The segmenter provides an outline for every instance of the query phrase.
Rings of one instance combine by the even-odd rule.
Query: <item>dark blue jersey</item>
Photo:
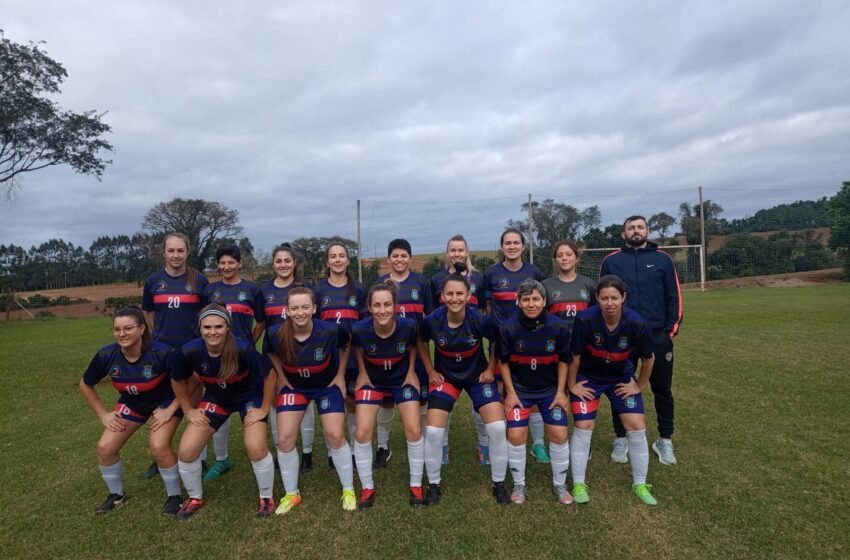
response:
[[[511,377],[515,390],[519,396],[536,396],[554,393],[557,386],[558,362],[570,363],[572,359],[567,323],[555,316],[547,313],[545,320],[536,328],[532,330],[521,322],[519,317],[515,317],[502,324],[499,329],[500,336],[497,348],[499,360],[509,365]]]
[[[155,312],[155,319],[153,327],[153,339],[173,347],[178,348],[199,336],[197,321],[198,312],[206,303],[204,295],[208,282],[205,276],[199,273],[196,276],[195,287],[193,291],[187,280],[187,273],[175,277],[170,275],[163,269],[151,275],[146,279],[143,290],[142,310]]]
[[[284,363],[281,359],[284,374],[291,385],[296,388],[306,389],[321,388],[329,385],[338,372],[340,355],[340,351],[349,344],[350,336],[345,327],[339,324],[314,319],[312,331],[309,337],[303,342],[296,340],[295,359],[295,364]],[[267,346],[267,352],[280,357],[281,349],[279,339],[279,333],[282,323],[268,329]]]
[[[218,376],[221,362],[220,357],[211,357],[208,352],[204,340],[200,338],[183,345],[178,352],[174,368],[171,373],[174,380],[180,381],[188,379],[195,371],[205,387],[205,397],[227,409],[236,409],[258,392],[261,392],[264,381],[270,369],[267,359],[256,351],[251,343],[241,338],[236,338],[238,357],[238,365],[237,372],[226,380],[222,380]]]
[[[231,330],[236,337],[252,340],[252,331],[253,321],[263,322],[264,318],[263,301],[259,288],[252,282],[242,279],[238,284],[230,285],[220,281],[208,285],[206,289],[206,298],[209,303],[218,303],[226,307],[231,314]]]
[[[314,291],[316,296],[318,318],[325,321],[332,321],[345,327],[350,334],[352,325],[366,315],[366,291],[360,282],[353,280],[353,293],[349,296],[349,285],[338,287],[330,284],[327,278],[323,278],[317,285]],[[356,359],[353,350],[348,357],[347,369],[357,369]]]
[[[623,309],[621,320],[613,331],[609,331],[603,318],[601,307],[595,306],[579,314],[574,323],[571,343],[572,353],[580,356],[579,372],[593,379],[606,380],[620,379],[634,375],[634,363],[628,358],[634,352],[643,359],[653,358],[652,331],[642,317],[630,309]]]
[[[475,270],[466,275],[466,279],[469,281],[471,294],[468,304],[469,306],[481,309],[486,309],[486,301],[484,297],[484,275],[480,272]],[[442,269],[433,275],[431,279],[432,297],[435,306],[444,304],[442,297],[442,290],[445,280],[449,274],[448,269]]]
[[[595,282],[580,274],[572,282],[565,282],[555,276],[544,279],[542,283],[547,293],[547,307],[549,312],[554,314],[567,322],[571,329],[576,316],[581,312],[595,304]]]
[[[174,364],[176,352],[172,347],[153,341],[151,348],[145,352],[134,362],[129,362],[123,354],[119,345],[115,343],[102,347],[92,359],[83,376],[84,384],[94,387],[101,379],[108,376],[114,387],[120,392],[127,406],[142,413],[148,413],[156,408],[166,399],[173,395],[169,376]]]
[[[517,271],[512,271],[506,268],[502,262],[489,266],[484,274],[484,296],[491,304],[492,311],[491,316],[497,325],[501,325],[509,319],[518,315],[519,311],[517,304],[517,289],[523,280],[530,278],[541,281],[542,275],[538,268],[532,264],[523,261],[522,267]]]
[[[409,271],[408,277],[402,282],[394,281],[398,289],[396,301],[395,312],[399,317],[414,319],[418,325],[425,316],[433,310],[432,292],[430,282],[426,277],[414,271]],[[391,280],[389,274],[380,277],[378,281]]]
[[[395,317],[396,325],[392,334],[387,338],[382,338],[375,332],[372,319],[368,318],[355,323],[352,328],[352,345],[362,349],[366,370],[371,383],[378,387],[400,387],[410,367],[409,350],[415,347],[418,335],[417,323],[413,319],[401,317]]]
[[[490,318],[474,309],[467,307],[465,321],[456,328],[449,327],[447,319],[447,308],[441,307],[425,317],[420,327],[420,334],[423,341],[433,340],[435,344],[434,367],[450,381],[463,383],[471,379],[475,380],[488,367],[488,360],[483,348],[483,339],[487,338],[491,343],[498,339],[498,330]]]
[[[257,319],[258,322],[264,321],[267,329],[272,326],[281,323],[286,319],[288,293],[295,287],[300,287],[311,288],[308,283],[296,284],[294,281],[287,286],[282,288],[275,285],[273,279],[263,283],[260,287],[261,296],[263,303],[263,319]]]

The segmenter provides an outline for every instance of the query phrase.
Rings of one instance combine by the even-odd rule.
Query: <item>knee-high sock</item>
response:
[[[228,418],[214,434],[212,438],[215,455],[217,461],[222,461],[228,459],[228,442],[230,426],[230,418]]]
[[[442,440],[442,447],[448,447],[449,443],[449,432],[451,421],[451,413],[450,411],[447,421],[446,426],[443,433]]]
[[[120,458],[117,462],[112,465],[104,466],[99,466],[103,479],[107,486],[110,494],[117,494],[124,495],[123,478],[123,462]]]
[[[377,417],[377,442],[379,448],[388,448],[388,443],[392,424],[395,413],[395,408],[387,409],[380,406]]]
[[[561,444],[556,444],[550,441],[549,446],[549,450],[553,479],[553,485],[565,485],[569,466],[570,456],[570,447],[568,442]]]
[[[585,476],[591,443],[591,439],[593,430],[584,430],[575,428],[571,437],[570,452],[572,467],[572,476],[574,484],[585,483]]]
[[[338,449],[329,449],[329,454],[332,458],[343,490],[353,490],[353,474],[352,451],[350,446],[346,440],[343,446]]]
[[[420,439],[414,442],[407,441],[407,447],[410,478],[410,487],[421,487],[424,467],[424,437],[420,437]]]
[[[252,465],[254,473],[258,486],[260,498],[273,498],[274,474],[274,462],[271,453],[267,453],[265,457],[258,461],[252,461]]]
[[[300,430],[302,442],[302,453],[312,453],[312,450],[315,437],[315,409],[311,401],[308,405],[300,425]]]
[[[284,452],[278,451],[278,462],[285,493],[299,493],[299,456],[297,450],[294,448],[288,452]]]
[[[640,430],[627,432],[629,454],[633,479],[633,484],[641,484],[646,482],[648,472],[649,460],[649,452],[645,429]]]
[[[507,447],[508,463],[513,481],[514,485],[525,484],[526,455],[527,445],[523,444],[519,446],[515,446],[508,442]],[[491,454],[491,465],[493,459]]]
[[[178,465],[176,464],[169,468],[159,467],[159,471],[163,481],[166,490],[167,496],[180,496],[181,492],[180,479]]]
[[[356,442],[355,436],[356,432],[356,415],[353,413],[347,413],[347,420],[350,446],[353,448],[355,446]]]
[[[477,413],[473,408],[472,413],[472,417],[475,428],[476,429],[478,445],[483,447],[489,446],[488,432],[485,426],[482,418],[478,412]]]
[[[442,451],[442,440],[446,429],[432,426],[428,426],[425,433],[425,448],[424,452],[426,469],[429,483],[438,485],[441,481]]]
[[[486,424],[485,426],[488,437],[491,472],[491,480],[494,482],[502,482],[505,480],[508,463],[508,445],[506,437],[506,422],[503,420]]]
[[[189,497],[200,499],[203,497],[202,472],[201,460],[199,459],[189,462],[178,461],[178,468],[181,479]]]
[[[268,421],[271,431],[274,446],[276,451],[278,450],[278,434],[276,418],[277,413],[275,408],[273,407],[269,414]]]
[[[529,417],[529,427],[532,439],[533,445],[544,445],[544,424],[542,416],[539,412],[532,412]]]
[[[364,443],[360,443],[355,440],[354,451],[355,460],[357,468],[357,473],[363,489],[374,489],[374,483],[372,473],[373,457],[372,446],[371,442]]]

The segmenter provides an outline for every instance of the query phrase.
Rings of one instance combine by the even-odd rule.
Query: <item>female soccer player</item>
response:
[[[165,484],[167,497],[162,513],[175,516],[182,500],[177,460],[171,446],[173,437],[182,416],[172,391],[169,377],[174,361],[175,351],[169,346],[153,341],[142,311],[137,307],[127,307],[116,312],[113,317],[113,334],[116,342],[100,349],[91,361],[80,382],[80,389],[87,403],[98,416],[105,429],[97,445],[98,464],[109,492],[108,497],[95,512],[106,513],[125,500],[123,481],[123,463],[120,457],[120,451],[129,438],[150,418],[149,448]],[[97,383],[107,376],[121,395],[113,411],[107,411],[95,390]]]
[[[299,286],[289,292],[287,303],[289,316],[285,322],[269,330],[269,355],[280,372],[278,384],[281,388],[277,398],[277,418],[279,435],[278,456],[285,495],[277,509],[276,514],[285,514],[302,502],[298,486],[299,462],[295,446],[298,429],[305,411],[314,400],[318,406],[324,434],[342,486],[342,506],[344,510],[356,510],[356,500],[353,484],[352,450],[344,436],[344,412],[345,368],[349,351],[350,335],[343,325],[314,319],[316,305],[313,291]]]
[[[441,494],[441,447],[449,415],[462,391],[466,390],[472,401],[474,410],[482,416],[489,437],[492,487],[494,497],[499,504],[510,504],[504,484],[507,465],[507,450],[505,417],[497,386],[483,349],[483,339],[487,338],[491,343],[498,338],[498,331],[491,320],[469,304],[471,293],[469,281],[459,274],[449,274],[442,283],[441,298],[445,306],[437,309],[423,320],[418,348],[427,369],[430,381],[425,448],[425,464],[429,482],[425,501],[426,505],[438,504]],[[426,345],[430,339],[435,342],[435,359],[432,365]]]
[[[365,508],[373,505],[375,494],[372,472],[372,450],[371,441],[380,405],[385,399],[394,402],[399,410],[407,444],[410,480],[410,504],[415,507],[425,504],[421,485],[424,461],[424,439],[421,434],[419,414],[420,386],[414,367],[418,334],[416,321],[396,315],[396,289],[391,283],[381,282],[373,285],[367,295],[367,305],[372,317],[356,322],[352,328],[352,339],[359,370],[356,386],[356,442],[354,450],[357,470],[362,486],[358,507]]]
[[[589,497],[585,476],[592,435],[601,394],[605,394],[611,403],[612,413],[618,414],[626,430],[633,481],[633,492],[644,504],[657,505],[646,481],[648,472],[649,456],[645,427],[642,393],[649,381],[654,360],[651,330],[637,313],[623,307],[626,297],[626,286],[618,276],[608,275],[599,279],[596,288],[597,305],[578,315],[574,325],[571,344],[573,356],[569,369],[568,384],[575,425],[572,438],[573,494],[576,502],[580,504],[588,503]],[[629,357],[633,351],[642,359],[639,378],[635,382],[634,375],[635,367]]]
[[[542,415],[549,441],[553,481],[553,492],[560,504],[571,504],[573,499],[565,485],[570,456],[567,434],[567,409],[568,401],[565,389],[567,378],[567,365],[570,361],[568,328],[565,322],[546,311],[546,292],[541,283],[533,279],[526,279],[517,288],[517,298],[520,314],[501,325],[497,348],[506,393],[504,402],[508,429],[508,460],[514,482],[511,499],[516,505],[526,502],[525,467],[528,420],[531,407],[536,405]]]
[[[595,303],[594,294],[595,286],[594,281],[576,272],[580,256],[578,246],[572,241],[559,241],[554,245],[553,256],[555,266],[553,276],[543,280],[542,283],[547,292],[548,311],[554,314],[567,322],[571,330],[576,315]]]
[[[266,444],[267,417],[274,398],[275,376],[269,374],[271,368],[266,359],[255,350],[251,342],[234,337],[231,331],[231,317],[225,308],[217,304],[210,304],[200,311],[199,320],[201,337],[186,344],[178,351],[175,367],[172,371],[172,386],[188,423],[180,441],[178,457],[180,475],[189,496],[177,513],[177,519],[188,519],[204,505],[201,472],[200,453],[214,433],[232,413],[238,411],[243,422],[244,447],[252,465],[259,489],[260,502],[257,517],[269,517],[274,510],[273,492],[274,476],[274,462]],[[187,384],[195,371],[206,389],[204,396],[196,408],[192,405]]]

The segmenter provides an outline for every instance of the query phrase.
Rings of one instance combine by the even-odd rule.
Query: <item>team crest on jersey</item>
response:
[[[514,348],[516,352],[522,352],[525,350],[525,346],[524,341],[520,340],[515,343],[515,344]]]
[[[497,282],[497,287],[500,288],[507,288],[509,285],[509,281],[508,279],[503,277],[504,278],[499,278]]]
[[[160,281],[157,285],[155,292],[156,291],[167,291],[167,283],[164,281]]]
[[[328,398],[322,398],[319,404],[320,408],[323,410],[327,410],[329,407],[329,402]]]
[[[561,408],[559,407],[555,407],[552,411],[552,418],[557,421],[560,421],[562,418],[563,412]]]
[[[470,346],[474,346],[478,343],[478,339],[473,335],[470,335],[467,340],[468,345]]]
[[[561,298],[561,294],[562,295],[560,291],[553,291],[551,294],[551,299],[553,300],[557,300]]]
[[[144,366],[142,374],[147,379],[151,379],[153,376],[153,369],[151,365],[148,365]]]
[[[444,337],[440,337],[436,340],[436,344],[441,347],[445,347],[447,345],[447,341]]]
[[[200,373],[205,374],[209,372],[209,366],[206,362],[202,362],[199,366],[199,369]]]
[[[273,303],[275,300],[275,295],[273,294],[269,294],[265,296],[265,302],[268,303]]]
[[[625,350],[628,346],[629,342],[629,338],[627,337],[620,337],[618,342],[618,346],[621,350]]]
[[[634,397],[629,397],[625,399],[625,404],[626,408],[633,409],[636,405],[636,401]]]
[[[325,307],[326,306],[330,304],[330,297],[328,296],[324,296],[321,300],[321,306]]]
[[[120,367],[116,365],[113,365],[110,369],[108,375],[111,377],[118,377],[121,373]]]
[[[417,289],[412,289],[410,293],[411,293],[411,299],[415,301],[417,301],[419,298],[419,290]]]
[[[245,405],[246,412],[251,410],[255,408],[254,403],[250,401],[247,401]]]
[[[491,398],[493,395],[493,391],[491,385],[488,384],[483,386],[483,395],[487,398]]]
[[[220,302],[222,298],[221,293],[217,291],[216,291],[211,294],[210,300],[216,302]]]
[[[556,342],[555,340],[548,340],[547,339],[545,348],[547,353],[551,353],[554,352],[555,348]]]
[[[317,361],[322,361],[324,358],[324,350],[320,348],[321,349],[316,349],[314,352],[314,360]]]
[[[357,307],[357,297],[355,296],[350,296],[348,300],[349,306],[352,307]]]
[[[370,344],[366,349],[367,353],[373,354],[377,353],[378,350],[376,345],[372,344]]]
[[[594,333],[592,339],[592,344],[595,345],[601,345],[602,343],[602,337],[599,333]]]
[[[240,292],[238,295],[238,301],[243,302],[248,300],[250,295],[246,292]]]
[[[473,282],[470,286],[470,290],[472,294],[476,294],[477,290],[477,287]]]
[[[397,345],[397,350],[399,354],[403,354],[406,350],[406,343],[404,342],[399,342]]]
[[[587,291],[588,290],[582,289],[580,291],[580,295],[581,299],[586,301],[589,300],[589,295]]]
[[[412,396],[412,392],[410,388],[411,387],[405,387],[403,391],[403,398],[406,399],[410,399]]]
[[[188,293],[192,293],[192,289],[189,283],[186,283],[184,287],[184,290]]]

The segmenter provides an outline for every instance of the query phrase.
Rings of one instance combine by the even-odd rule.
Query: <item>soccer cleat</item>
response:
[[[163,515],[175,516],[181,508],[182,502],[182,496],[178,495],[171,495],[173,496],[168,496],[162,510]]]
[[[378,447],[373,465],[373,468],[378,469],[385,468],[389,461],[392,456],[392,452],[388,448],[384,448]]]
[[[539,463],[550,463],[550,458],[546,449],[545,445],[541,444],[534,444],[531,449],[530,453],[535,459]]]
[[[431,484],[429,483],[427,488],[424,502],[426,506],[435,505],[439,503],[441,496],[441,489],[440,484]]]
[[[420,486],[410,486],[409,489],[409,502],[412,507],[419,507],[425,504],[423,491]]]
[[[510,501],[514,504],[520,505],[526,503],[526,488],[525,484],[515,484],[513,490],[510,497]]]
[[[203,506],[204,502],[203,498],[188,498],[182,505],[176,515],[176,519],[181,520],[185,520],[189,518],[193,515]]]
[[[333,461],[332,455],[331,457],[329,454],[328,459],[328,470],[331,472],[336,472],[336,467]]]
[[[634,493],[644,504],[651,505],[657,505],[657,501],[652,495],[650,491],[651,485],[644,483],[633,485],[632,489]]]
[[[213,481],[228,471],[232,468],[232,464],[229,458],[222,460],[216,460],[203,476],[203,480],[207,482]]]
[[[449,455],[449,447],[447,446],[443,446],[442,451],[442,464],[447,466],[450,462]]]
[[[152,462],[142,475],[144,479],[148,479],[149,480],[154,478],[159,475],[159,470],[156,462]]]
[[[611,455],[611,460],[616,463],[628,463],[628,442],[627,438],[622,438],[618,437],[614,439]]]
[[[312,458],[312,453],[308,453],[304,452],[306,453],[302,453],[299,466],[299,473],[303,474],[313,471]]]
[[[559,503],[565,505],[569,505],[573,503],[574,499],[568,490],[566,485],[553,485],[552,489],[555,496]]]
[[[107,497],[105,501],[96,509],[96,514],[103,514],[108,512],[115,508],[116,506],[120,505],[126,500],[126,495],[110,493]]]
[[[673,445],[671,439],[665,439],[659,438],[652,445],[652,449],[657,455],[661,463],[665,465],[675,465],[677,462],[673,450]]]
[[[287,493],[281,500],[275,512],[276,515],[282,515],[287,513],[300,504],[302,500],[300,493]]]
[[[490,465],[489,450],[489,446],[477,444],[475,447],[478,459],[478,463],[482,465]]]
[[[573,485],[572,492],[573,497],[576,504],[587,504],[590,500],[588,492],[588,486],[584,483],[577,483]]]
[[[275,506],[273,498],[260,498],[259,505],[256,516],[259,518],[267,518],[271,516],[275,510]]]
[[[499,482],[494,482],[492,486],[492,495],[496,500],[497,504],[502,505],[507,505],[511,503],[510,499],[507,492],[504,481]]]
[[[360,497],[356,504],[359,509],[364,509],[372,507],[374,505],[376,493],[374,489],[370,488],[363,488],[361,491]]]
[[[354,490],[343,490],[341,498],[342,505],[342,509],[346,511],[352,511],[356,510],[358,505],[355,495]]]

